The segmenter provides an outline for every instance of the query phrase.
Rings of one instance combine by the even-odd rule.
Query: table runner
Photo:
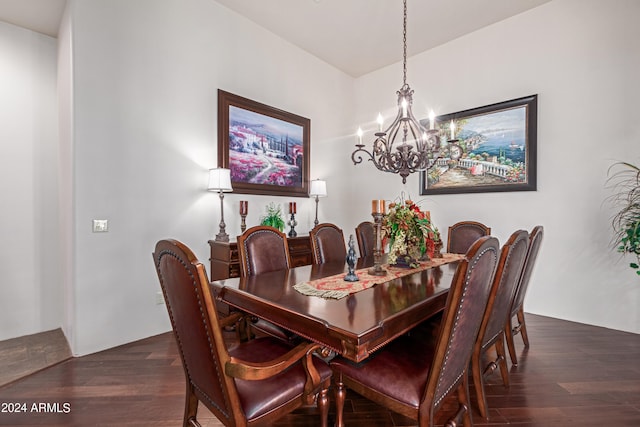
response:
[[[300,293],[309,296],[318,296],[323,298],[340,299],[345,297],[353,293],[367,289],[377,284],[386,282],[397,278],[442,265],[463,259],[465,255],[461,254],[444,253],[441,258],[435,258],[428,261],[420,262],[420,266],[415,268],[407,268],[395,267],[388,265],[383,265],[387,271],[387,275],[383,276],[373,276],[368,273],[369,268],[364,268],[355,271],[360,280],[356,282],[348,282],[344,280],[346,273],[342,273],[332,276],[305,282],[298,283],[293,287]]]

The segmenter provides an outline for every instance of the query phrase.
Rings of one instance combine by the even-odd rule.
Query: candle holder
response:
[[[382,213],[372,213],[374,220],[375,235],[374,258],[374,266],[368,270],[368,274],[376,276],[385,276],[388,272],[382,268],[382,242],[381,231],[382,221],[384,214]]]
[[[244,233],[246,229],[246,218],[247,214],[246,213],[244,214],[241,213],[241,232]]]
[[[248,213],[248,201],[240,201],[240,206],[241,226],[241,231],[243,234],[246,229],[246,217]]]
[[[295,237],[297,236],[297,232],[295,230],[295,226],[297,225],[297,221],[295,219],[295,214],[291,212],[291,216],[289,222],[288,220],[288,224],[291,228],[288,234],[289,237]]]

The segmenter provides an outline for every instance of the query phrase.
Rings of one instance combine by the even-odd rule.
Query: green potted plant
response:
[[[270,226],[275,228],[282,232],[285,227],[285,222],[282,216],[281,206],[272,202],[267,205],[267,214],[261,218],[261,225]]]
[[[640,275],[640,168],[627,162],[617,162],[609,168],[608,185],[615,191],[608,199],[619,210],[612,219],[611,223],[614,233],[613,241],[618,252],[633,254],[636,258],[635,262],[630,262],[630,267],[636,270],[636,274]]]

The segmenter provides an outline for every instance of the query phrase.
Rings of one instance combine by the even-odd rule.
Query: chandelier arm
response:
[[[389,152],[391,148],[389,145],[388,139],[387,141],[384,137],[385,136],[380,136],[375,139],[373,146],[374,148],[374,153],[375,155],[376,149],[377,146],[378,148],[381,144],[384,148],[384,150],[380,149],[376,151],[383,152]]]
[[[394,146],[395,141],[397,134],[400,129],[400,122],[396,122],[390,130],[391,132],[389,135],[388,142],[389,140],[388,147],[387,146],[389,152],[390,151],[391,152]]]
[[[399,173],[396,171],[389,171],[387,166],[385,166],[389,164],[389,159],[387,155],[381,155],[379,159],[376,159],[375,155],[359,146],[352,154],[352,160],[355,166],[360,163],[364,160],[361,154],[356,155],[356,153],[362,152],[369,157],[367,160],[372,162],[377,169],[383,171],[395,173]]]
[[[420,123],[413,114],[411,109],[409,109],[408,112],[409,121],[414,124],[416,125],[416,126],[420,131],[421,132],[428,133],[429,129]]]
[[[351,157],[354,164],[355,165],[362,163],[363,161],[362,155],[356,153],[363,152],[370,157],[373,157],[371,153],[369,151],[362,148],[364,146],[358,146],[358,148],[353,152]]]
[[[408,128],[409,128],[411,136],[412,136],[418,150],[419,151],[423,151],[423,142],[422,133],[420,129],[416,127],[414,123],[409,122]]]
[[[400,125],[399,124],[402,119],[402,112],[399,106],[398,112],[395,117],[393,121],[389,126],[384,132],[385,134],[389,135],[393,128]]]

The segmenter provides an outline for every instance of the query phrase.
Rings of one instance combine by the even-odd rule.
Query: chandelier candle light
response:
[[[400,174],[404,185],[408,175],[417,171],[426,171],[435,165],[439,159],[447,157],[456,160],[460,157],[461,149],[455,143],[453,121],[451,129],[451,139],[448,144],[441,146],[439,132],[436,128],[434,112],[430,113],[430,128],[426,129],[412,114],[413,91],[407,83],[407,0],[404,0],[403,29],[403,86],[397,91],[398,99],[398,112],[394,120],[389,127],[384,130],[384,119],[380,113],[377,118],[378,130],[375,134],[372,151],[365,150],[362,141],[363,133],[362,129],[358,128],[356,149],[352,154],[352,160],[355,165],[363,162],[362,153],[366,154],[379,171]]]

